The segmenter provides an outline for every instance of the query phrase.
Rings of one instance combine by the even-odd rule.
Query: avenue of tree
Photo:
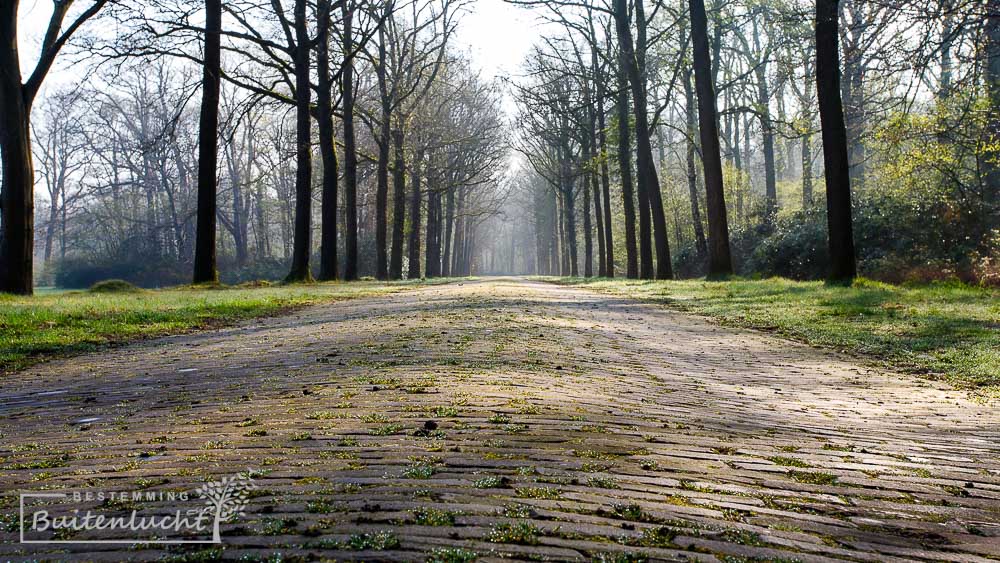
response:
[[[992,269],[1000,237],[1000,0],[902,0],[876,4],[860,0],[771,1],[671,0],[507,0],[511,9],[526,9],[546,21],[520,76],[506,82],[519,110],[510,125],[501,104],[501,83],[484,80],[452,40],[473,0],[232,0],[81,0],[55,2],[32,68],[22,70],[17,0],[0,7],[0,155],[3,175],[0,226],[0,292],[30,294],[37,281],[73,285],[125,272],[146,285],[276,277],[291,281],[419,278],[487,273],[529,273],[661,279],[697,274],[723,279],[787,240],[786,226],[812,225],[822,215],[823,249],[800,242],[795,260],[818,266],[831,281],[848,282],[858,274],[858,253],[881,234],[869,234],[875,202],[922,198],[934,217],[950,216],[965,241],[954,262]],[[87,67],[82,84],[40,90],[61,57]],[[905,196],[879,186],[917,186]],[[43,192],[36,225],[36,189]],[[864,242],[855,248],[859,220]]]
[[[921,280],[960,274],[969,281],[996,283],[999,271],[1000,186],[996,182],[998,110],[997,2],[820,0],[814,2],[720,1],[647,2],[552,0],[510,0],[531,8],[548,22],[526,65],[524,82],[518,84],[520,151],[528,164],[520,179],[523,226],[534,233],[535,243],[516,254],[519,270],[558,274],[661,278],[704,275],[717,278],[733,274],[778,274],[849,281],[858,274],[855,225],[859,224],[866,275],[902,280],[911,274]]]

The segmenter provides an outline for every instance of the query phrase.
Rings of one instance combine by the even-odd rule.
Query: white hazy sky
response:
[[[530,10],[508,4],[502,0],[474,0],[462,18],[455,39],[455,44],[468,52],[474,63],[487,78],[517,74],[521,63],[538,33],[538,21]],[[52,8],[52,0],[21,0],[19,7],[19,26],[22,72],[26,74],[33,68],[37,55],[37,47],[40,42]],[[47,85],[54,80],[59,73],[53,73],[47,81]]]
[[[46,24],[51,13],[52,5],[51,0],[21,0],[18,9],[18,15],[19,53],[22,66],[22,73],[27,74],[33,68],[37,55],[37,49],[44,34]]]
[[[460,23],[457,35],[457,43],[468,49],[473,60],[487,76],[499,76],[516,74],[521,63],[527,55],[537,33],[537,21],[530,10],[511,5],[501,0],[475,0],[469,13],[465,15]]]

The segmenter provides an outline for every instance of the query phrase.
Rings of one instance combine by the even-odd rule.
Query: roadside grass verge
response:
[[[431,284],[447,283],[443,280],[425,281],[417,280],[387,283],[368,281],[341,283],[292,284],[263,287],[185,286],[165,289],[111,292],[72,291],[66,292],[44,291],[33,297],[22,297],[0,294],[0,374],[12,372],[51,357],[94,350],[101,346],[228,325],[247,319],[275,315],[309,305],[390,294]]]
[[[944,379],[957,387],[974,391],[977,395],[1000,397],[1000,291],[952,283],[911,286],[898,286],[862,279],[849,287],[829,286],[821,282],[801,282],[780,278],[712,282],[703,280],[659,281],[538,278],[550,282],[584,287],[603,293],[656,302],[683,311],[711,317],[724,325],[764,330],[811,345],[830,347],[895,370]]]

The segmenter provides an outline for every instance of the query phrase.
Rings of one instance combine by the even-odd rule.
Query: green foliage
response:
[[[987,163],[1000,161],[1000,146],[990,140],[988,129],[989,101],[970,92],[956,92],[930,105],[888,115],[873,128],[868,145],[863,184],[857,181],[853,187],[853,220],[859,270],[866,277],[894,283],[960,280],[972,284],[1000,285],[1000,193],[986,177]],[[745,179],[733,169],[728,169],[726,179],[730,217],[731,245],[736,273],[749,277],[781,276],[799,280],[822,279],[827,275],[827,224],[823,178],[813,181],[814,205],[803,207],[801,181],[786,180],[778,183],[781,211],[772,225],[765,225],[760,209],[760,195],[746,190]],[[683,207],[677,211],[685,233],[674,254],[674,267],[680,277],[704,276],[704,258],[696,253],[687,197],[670,203]],[[734,212],[738,190],[742,215]]]

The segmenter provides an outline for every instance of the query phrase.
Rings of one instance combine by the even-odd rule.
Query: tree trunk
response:
[[[648,183],[644,168],[644,157],[638,155],[637,150],[636,167],[636,191],[638,207],[639,276],[642,279],[654,279],[654,266],[650,217],[651,209],[649,197]]]
[[[736,221],[737,225],[742,225],[744,216],[744,207],[743,203],[745,187],[742,160],[742,152],[740,148],[741,133],[739,116],[733,117],[733,164],[736,171],[737,184],[736,187]]]
[[[987,14],[984,30],[986,38],[985,55],[985,77],[987,94],[990,104],[987,125],[988,140],[995,149],[987,151],[983,160],[984,199],[992,218],[991,225],[1000,225],[1000,150],[996,149],[1000,144],[1000,0],[987,0],[986,6]]]
[[[452,274],[451,262],[452,250],[452,240],[455,216],[455,203],[454,188],[448,188],[446,196],[444,247],[442,258],[442,277],[450,277]]]
[[[475,229],[475,225],[473,221],[466,221],[466,242],[464,246],[462,272],[464,276],[469,276],[473,274],[473,253],[475,246],[475,237],[476,233]]]
[[[583,202],[584,210],[583,219],[584,241],[584,276],[588,278],[593,276],[593,230],[591,222],[591,191],[589,183],[591,175],[588,164],[581,178],[581,190],[583,193]],[[590,136],[585,131],[582,136],[583,140],[582,153],[584,158],[591,159],[591,153]]]
[[[649,174],[649,170],[656,177],[655,165],[651,145],[652,130],[639,121],[638,112],[642,112],[644,121],[646,119],[648,76],[646,70],[647,37],[644,4],[641,0],[633,3],[637,34],[634,43],[630,34],[630,28],[626,27],[628,34],[628,49],[619,50],[623,53],[629,53],[629,48],[634,55],[627,55],[626,64],[626,75],[632,85],[633,101],[633,110],[636,114],[635,128],[637,156],[636,160],[637,184],[637,191],[640,214],[640,276],[648,280],[654,277],[651,238],[657,238],[656,227],[652,226],[655,216],[653,189],[659,190],[659,179],[653,180]],[[649,144],[649,151],[643,150],[644,143]],[[662,259],[657,243],[657,256]],[[641,100],[637,94],[641,94]]]
[[[607,161],[607,154],[605,148],[603,137],[605,136],[602,124],[601,141],[601,187],[603,202],[603,215],[602,219],[604,227],[606,260],[605,271],[605,276],[612,279],[615,275],[615,262],[614,241],[610,192],[610,179]]]
[[[317,69],[318,75],[317,110],[320,149],[323,167],[321,215],[320,281],[330,281],[338,279],[337,220],[337,199],[339,166],[334,139],[332,83],[329,47],[332,25],[330,0],[319,0],[318,5]]]
[[[425,277],[430,278],[439,277],[441,273],[441,197],[440,191],[428,189],[428,206],[426,234],[425,269]]]
[[[420,278],[421,212],[421,173],[420,169],[423,158],[422,152],[418,151],[411,166],[410,199],[410,217],[408,239],[408,267],[407,278],[412,279]]]
[[[762,130],[765,179],[765,221],[770,224],[774,221],[778,208],[776,188],[776,173],[774,139],[774,130],[768,107],[770,96],[763,70],[758,72],[758,103]]]
[[[583,217],[584,241],[584,277],[593,277],[593,231],[591,221],[591,203],[590,190],[587,184],[587,179],[585,176],[582,181],[582,185],[584,213]]]
[[[357,190],[357,171],[358,163],[357,154],[354,110],[355,106],[355,71],[354,67],[353,22],[354,9],[353,5],[349,8],[345,1],[342,5],[343,27],[343,49],[346,55],[343,65],[342,80],[342,91],[344,142],[344,172],[345,260],[343,278],[347,281],[358,280],[358,213]]]
[[[941,69],[938,90],[936,94],[941,101],[946,100],[951,95],[953,70],[952,51],[954,40],[954,0],[940,0],[940,8],[943,13],[942,24],[940,35],[940,65]]]
[[[551,235],[550,228],[552,215],[549,211],[549,190],[541,190],[535,189],[533,193],[533,200],[534,208],[532,212],[535,240],[536,275],[551,275],[550,267],[551,263],[550,254]]]
[[[257,182],[254,198],[255,202],[254,212],[255,214],[255,231],[256,255],[257,259],[270,257],[270,240],[268,234],[266,211],[264,204],[266,200],[266,194],[263,182]]]
[[[397,124],[397,126],[392,132],[394,158],[393,181],[393,208],[392,241],[389,268],[389,279],[398,280],[402,278],[402,265],[404,234],[406,197],[405,182],[404,135],[401,124]]]
[[[545,190],[550,197],[548,198],[551,218],[549,222],[550,231],[548,239],[549,271],[553,276],[557,272],[562,276],[562,262],[561,257],[562,235],[562,220],[561,205],[560,201],[561,197],[558,191],[554,190]]]
[[[65,261],[66,257],[67,245],[68,201],[65,180],[61,184],[61,195],[60,199],[62,203],[60,207],[60,258]]]
[[[813,192],[812,148],[813,138],[812,133],[813,125],[811,115],[807,108],[803,110],[805,122],[801,143],[802,190],[803,204],[803,210],[812,207],[814,201]],[[806,73],[805,80],[803,102],[803,107],[807,103],[812,100],[812,78]]]
[[[472,254],[475,242],[474,239],[475,229],[474,221],[467,219],[464,223],[464,232],[460,271],[462,276],[467,276],[471,275],[472,269]]]
[[[44,267],[47,271],[51,262],[55,235],[56,223],[58,216],[58,208],[54,199],[50,205],[48,221],[46,225],[44,248]]]
[[[641,209],[644,195],[648,198],[648,204],[651,210],[652,228],[656,251],[656,279],[672,279],[672,267],[666,229],[666,224],[660,188],[652,152],[648,122],[645,83],[639,69],[641,61],[637,60],[628,19],[627,0],[614,0],[614,13],[621,54],[621,59],[632,92],[637,148],[637,170]],[[646,24],[640,16],[638,24],[641,28]],[[640,230],[645,219],[641,218]],[[644,261],[643,268],[648,265]]]
[[[689,0],[691,15],[695,78],[698,101],[699,125],[706,192],[706,200],[709,229],[709,277],[725,277],[733,274],[724,187],[715,92],[712,76],[707,30],[707,21],[703,0]]]
[[[743,147],[742,151],[744,168],[744,176],[746,184],[745,188],[748,192],[752,190],[753,183],[750,172],[752,162],[751,153],[751,118],[748,113],[744,117],[742,133],[743,133],[742,143]]]
[[[599,264],[598,275],[601,277],[608,277],[607,258],[606,237],[604,226],[599,179],[596,170],[592,170],[589,175],[591,182],[591,187],[593,195],[594,211],[594,218],[597,228],[597,233]]]
[[[863,48],[858,33],[868,24],[861,0],[849,0],[844,17],[850,17],[849,25],[860,29],[846,36],[844,42],[844,56],[841,64],[844,74],[841,84],[842,105],[848,138],[851,186],[855,189],[862,189],[866,170],[866,153],[863,141],[865,122],[865,111],[866,97],[864,91],[865,80],[864,75]]]
[[[312,207],[311,178],[312,166],[311,143],[312,139],[310,110],[311,100],[310,67],[310,39],[306,15],[307,7],[307,0],[296,0],[294,9],[296,45],[295,55],[296,105],[296,179],[295,188],[296,196],[293,250],[291,270],[285,281],[311,281],[310,261],[311,247],[311,211]]]
[[[627,83],[623,75],[619,72],[618,85],[619,90],[616,103],[618,127],[618,161],[622,186],[622,190],[625,226],[627,263],[627,278],[636,280],[639,276],[639,272],[636,233],[636,220],[635,201],[633,190],[630,130],[629,126],[628,97]]]
[[[569,275],[575,277],[579,275],[578,256],[578,247],[576,233],[576,226],[575,203],[573,195],[574,188],[572,180],[567,179],[567,184],[564,194],[564,208],[566,220],[566,229],[565,234],[568,251],[567,257],[569,269]]]
[[[687,176],[692,216],[695,234],[696,248],[699,259],[703,260],[707,253],[707,245],[700,211],[697,181],[696,156],[697,149],[695,144],[696,126],[696,111],[694,94],[691,83],[692,77],[690,72],[683,78],[686,103],[687,135],[687,147],[686,156]]]
[[[193,283],[218,283],[216,246],[217,220],[217,175],[218,121],[220,93],[222,0],[206,0],[206,26],[204,42],[203,87],[199,131],[198,198],[196,244],[193,279]]]
[[[565,242],[563,255],[564,275],[577,276],[579,272],[575,209],[574,184],[572,161],[572,152],[570,146],[568,119],[564,115],[560,126],[560,145],[558,149],[558,157],[560,165],[560,174],[559,179],[562,198],[562,206],[565,224],[563,233]]]
[[[593,16],[589,13],[588,22],[588,28],[591,45],[591,71],[595,85],[596,95],[594,106],[597,122],[597,142],[593,144],[595,152],[600,158],[600,176],[603,199],[603,216],[597,218],[603,225],[606,257],[604,275],[610,278],[614,276],[614,251],[611,202],[610,197],[610,178],[607,161],[608,155],[606,133],[605,102],[607,96],[605,76],[601,69],[598,57],[598,46],[593,24]]]
[[[246,177],[243,173],[239,160],[240,155],[235,154],[229,150],[230,156],[230,174],[232,194],[232,233],[237,267],[242,268],[248,260],[247,231],[247,224],[243,216],[244,198],[242,187]],[[171,190],[167,190],[168,203],[172,217],[176,215],[176,208]],[[181,237],[179,220],[174,219],[177,244],[179,250],[183,242]],[[168,185],[169,180],[164,170],[163,178],[161,182],[164,186]]]
[[[378,146],[378,156],[376,168],[376,279],[381,280],[389,279],[388,270],[387,240],[388,228],[388,172],[390,153],[390,136],[391,100],[387,85],[386,66],[386,40],[383,23],[379,28],[378,32],[379,40],[379,57],[375,65],[375,69],[379,86],[381,109],[379,133],[376,142]]]
[[[459,187],[458,190],[456,205],[455,238],[452,251],[453,255],[452,258],[451,275],[454,277],[460,277],[464,275],[461,267],[465,244],[465,225],[466,219],[464,214],[465,188]]]
[[[38,62],[27,83],[23,85],[18,50],[18,0],[8,0],[0,3],[0,177],[3,181],[0,185],[0,292],[27,295],[33,294],[34,206],[34,174],[30,135],[30,116],[32,104],[45,76],[51,68],[53,57],[44,58]],[[49,28],[59,31],[72,2],[53,2]],[[99,0],[82,13],[64,34],[71,34],[76,27],[97,13],[105,4],[105,0]],[[65,40],[57,40],[58,32],[50,36],[47,32],[45,41],[49,44],[49,53],[57,53]]]
[[[850,171],[848,156],[847,135],[841,98],[839,57],[838,10],[839,0],[816,0],[816,21],[817,91],[822,127],[827,197],[830,262],[829,280],[848,284],[856,275],[856,263],[852,222]]]
[[[765,215],[764,219],[767,224],[772,224],[776,216],[778,207],[776,188],[776,173],[774,139],[774,130],[769,108],[770,95],[766,79],[766,63],[761,63],[756,70],[757,88],[757,103],[762,131],[765,180]]]
[[[813,205],[814,197],[813,199],[812,156],[812,134],[807,132],[802,136],[801,153],[802,175],[802,201],[803,209],[808,209]]]
[[[566,221],[564,188],[560,185],[558,189],[557,205],[558,223],[558,236],[557,240],[558,246],[559,274],[562,278],[569,276],[569,268],[568,247],[566,233]]]

